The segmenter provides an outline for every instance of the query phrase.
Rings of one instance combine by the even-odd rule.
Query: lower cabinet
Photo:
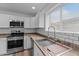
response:
[[[44,56],[42,52],[40,50],[36,45],[35,43],[34,46],[34,52],[33,50],[34,56]]]
[[[7,52],[7,38],[0,38],[0,55],[6,54]]]
[[[28,36],[24,36],[24,49],[31,49],[32,47],[32,41],[30,37]]]

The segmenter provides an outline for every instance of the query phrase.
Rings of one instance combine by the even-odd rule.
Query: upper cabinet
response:
[[[44,14],[45,13],[41,12],[39,14],[39,26],[40,28],[44,28]]]
[[[39,26],[39,17],[38,13],[35,17],[35,27],[38,28]]]
[[[30,28],[30,17],[25,17],[24,20],[24,28]]]
[[[45,21],[44,13],[43,12],[39,12],[35,17],[36,21],[35,19],[36,27],[37,28],[44,28],[44,23],[45,23],[44,19]]]
[[[16,21],[24,21],[24,28],[44,28],[44,13],[43,12],[39,12],[35,17],[22,17],[13,15],[1,14],[0,15],[0,27],[3,28],[9,28],[9,22],[13,20]]]
[[[35,19],[35,17],[31,17],[30,20],[30,28],[36,28]]]
[[[0,27],[3,28],[8,28],[9,26],[9,20],[8,19],[9,15],[5,14],[0,14]]]
[[[20,21],[24,21],[24,17],[17,16],[13,15],[9,15],[9,20]]]
[[[35,21],[35,17],[25,17],[24,20],[24,28],[36,28],[35,23],[36,19]]]
[[[35,17],[23,17],[11,15],[9,15],[9,20],[22,21],[24,21],[24,28],[35,28]]]

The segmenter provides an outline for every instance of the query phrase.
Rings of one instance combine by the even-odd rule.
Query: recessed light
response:
[[[34,6],[31,8],[34,10],[37,8]]]

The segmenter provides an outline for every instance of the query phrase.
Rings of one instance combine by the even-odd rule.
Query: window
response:
[[[48,27],[51,25],[55,27],[55,29],[60,29],[60,24],[61,20],[60,17],[61,13],[60,15],[61,11],[60,7],[59,7],[55,9],[51,12],[50,12],[48,16],[49,16],[49,26]],[[49,30],[52,31],[54,30]]]
[[[48,29],[48,27],[52,24],[55,28],[55,29],[60,31],[63,30],[68,30],[66,31],[70,30],[70,31],[74,29],[75,30],[77,30],[79,28],[78,23],[79,25],[79,3],[65,3],[67,4],[62,4],[62,6],[57,6],[55,9],[48,13],[48,18],[46,19],[47,23],[46,21],[47,26],[46,24],[46,29]],[[73,25],[73,26],[72,27],[72,25]]]
[[[62,19],[65,20],[73,18],[79,17],[79,4],[77,3],[67,3],[69,4],[64,4],[64,6],[62,8]]]
[[[60,22],[60,8],[56,8],[54,11],[49,14],[49,16],[50,18],[49,17],[50,23],[55,23]]]
[[[66,31],[75,31],[73,32],[79,31],[78,28],[79,30],[79,3],[67,3],[69,4],[64,4],[62,8],[62,14],[63,26],[63,30]]]

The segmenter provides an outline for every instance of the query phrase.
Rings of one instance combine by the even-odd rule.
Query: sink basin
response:
[[[48,46],[53,44],[55,44],[47,39],[42,39],[44,40],[36,40],[37,43],[42,46]]]

